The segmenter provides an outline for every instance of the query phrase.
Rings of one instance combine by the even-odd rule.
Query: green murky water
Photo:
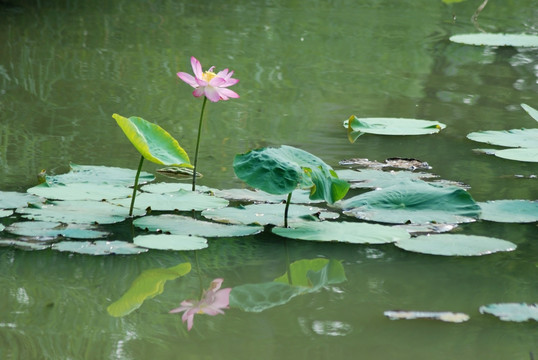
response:
[[[209,105],[203,136],[199,169],[206,176],[198,183],[221,188],[242,186],[230,167],[234,155],[259,146],[287,144],[312,152],[336,168],[340,160],[359,157],[380,160],[396,156],[417,158],[428,162],[442,178],[465,182],[476,201],[538,198],[537,164],[513,162],[471,152],[480,145],[464,138],[471,131],[536,127],[536,123],[518,106],[522,102],[538,108],[538,49],[478,48],[449,43],[450,34],[476,31],[469,19],[480,2],[470,0],[450,5],[434,0],[372,1],[48,1],[0,1],[0,190],[23,191],[36,183],[36,174],[43,168],[52,174],[66,172],[70,163],[137,168],[138,156],[110,115],[139,116],[157,123],[172,133],[189,153],[193,153],[201,101],[192,98],[190,88],[176,77],[176,71],[190,71],[189,57],[194,54],[205,67],[232,68],[241,82],[233,88],[242,98]],[[391,245],[365,246],[287,241],[290,261],[320,257],[342,260],[348,281],[316,293],[297,297],[287,304],[254,314],[230,308],[223,317],[196,316],[194,329],[188,333],[179,316],[166,313],[198,290],[198,279],[193,276],[166,283],[164,294],[145,302],[140,309],[121,319],[109,316],[105,308],[121,296],[141,271],[195,260],[192,253],[150,251],[144,255],[95,257],[47,251],[24,251],[0,247],[0,359],[275,359],[375,358],[380,359],[529,359],[538,356],[537,322],[511,323],[478,313],[479,306],[496,302],[538,302],[537,269],[538,237],[536,224],[505,224],[480,222],[459,226],[460,233],[493,236],[517,243],[518,251],[475,258],[444,258],[404,252]],[[268,234],[248,238],[211,240],[209,248],[198,253],[205,283],[222,276],[227,286],[270,281],[286,272],[286,247],[281,238]],[[385,116],[438,120],[448,125],[439,135],[414,137],[385,137],[365,135],[351,145],[340,123],[352,114],[367,117]],[[478,19],[486,31],[538,33],[538,7],[535,0],[490,2]],[[472,319],[462,325],[428,321],[389,321],[382,312],[395,309],[466,312]],[[146,163],[146,172],[157,168]]]

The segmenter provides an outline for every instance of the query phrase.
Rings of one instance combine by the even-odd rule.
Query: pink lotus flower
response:
[[[193,325],[193,319],[195,314],[207,314],[213,316],[224,313],[221,309],[227,309],[229,305],[229,296],[232,289],[230,288],[219,290],[223,281],[222,277],[212,280],[209,290],[205,291],[200,301],[188,300],[182,301],[180,307],[170,310],[169,313],[176,313],[185,311],[182,316],[182,322],[187,321],[188,330],[190,331]]]
[[[231,77],[234,72],[227,69],[221,71],[217,73],[214,72],[214,66],[203,73],[201,64],[195,57],[191,57],[191,64],[195,77],[187,73],[179,72],[177,74],[179,78],[191,86],[195,89],[193,93],[194,97],[199,97],[203,95],[212,102],[217,102],[220,100],[227,100],[230,98],[239,98],[238,94],[227,88],[237,83],[239,80]]]

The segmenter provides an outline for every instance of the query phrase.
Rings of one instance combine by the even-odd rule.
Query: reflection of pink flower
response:
[[[238,94],[227,88],[237,83],[239,80],[231,77],[234,72],[230,72],[226,69],[216,73],[213,72],[214,66],[203,73],[201,64],[195,57],[191,57],[191,64],[195,77],[187,73],[181,72],[177,73],[178,77],[185,82],[195,88],[193,94],[196,98],[205,95],[211,102],[217,102],[220,100],[227,100],[230,98],[239,98]]]
[[[227,309],[229,304],[229,297],[231,288],[227,288],[219,290],[223,281],[222,277],[212,280],[209,290],[205,291],[200,301],[188,300],[182,301],[180,307],[170,310],[170,313],[176,313],[185,311],[182,316],[182,320],[183,322],[187,321],[188,329],[190,331],[193,325],[193,319],[195,314],[207,314],[213,316],[224,313],[221,309]]]

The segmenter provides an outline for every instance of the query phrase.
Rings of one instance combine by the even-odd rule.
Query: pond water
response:
[[[447,40],[453,34],[477,31],[470,19],[481,1],[446,2],[429,0],[233,1],[90,1],[0,1],[0,191],[23,191],[36,184],[36,175],[44,168],[49,175],[68,172],[69,163],[137,168],[139,156],[111,117],[113,113],[144,118],[166,128],[191,155],[194,151],[201,100],[191,97],[192,89],[177,78],[176,71],[191,72],[189,58],[196,55],[204,67],[231,68],[240,81],[234,88],[241,98],[208,105],[199,160],[200,184],[222,189],[246,186],[233,174],[233,156],[261,146],[293,145],[317,155],[336,169],[343,159],[364,158],[381,161],[390,157],[409,157],[426,161],[441,178],[466,183],[475,201],[538,198],[537,163],[515,162],[472,152],[483,146],[464,137],[472,131],[537,127],[535,122],[519,105],[524,102],[538,109],[538,49],[463,46]],[[355,245],[285,240],[268,232],[256,236],[210,240],[208,249],[195,252],[157,251],[131,256],[90,256],[51,251],[25,251],[9,247],[0,247],[0,358],[5,359],[276,359],[374,358],[379,359],[529,359],[538,357],[537,322],[505,322],[477,310],[484,304],[508,302],[538,302],[538,233],[536,224],[507,224],[482,221],[458,226],[458,233],[494,236],[517,244],[517,251],[480,257],[442,257],[405,252],[391,245]],[[224,278],[223,288],[270,281],[286,273],[287,261],[320,258],[341,260],[347,280],[258,313],[230,308],[224,316],[197,315],[190,333],[179,315],[167,312],[199,292],[200,279],[195,273],[166,283],[163,294],[145,301],[139,309],[124,317],[111,317],[106,310],[143,271],[196,261],[205,287],[213,278]],[[440,134],[424,136],[363,136],[351,145],[341,122],[353,114],[364,117],[399,117],[436,120],[448,125]],[[535,0],[490,2],[478,18],[481,28],[490,32],[538,34],[538,7]],[[384,310],[459,311],[471,316],[468,322],[456,324],[424,320],[387,320]],[[115,235],[125,241],[132,238],[128,223],[117,226]],[[145,162],[144,171],[153,172],[159,167]],[[173,181],[158,174],[157,181]]]

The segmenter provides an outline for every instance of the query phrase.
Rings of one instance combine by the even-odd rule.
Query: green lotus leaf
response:
[[[19,240],[9,239],[1,239],[0,242],[0,246],[11,246],[19,249],[26,250],[43,250],[48,249],[52,246],[51,245],[38,241],[22,240],[18,239]]]
[[[522,108],[535,120],[538,121],[538,110],[537,110],[530,106],[526,104],[521,104]]]
[[[450,256],[477,256],[486,255],[502,251],[512,251],[516,249],[516,245],[508,241],[489,237],[481,236],[454,234],[435,234],[433,235],[424,235],[396,242],[396,246],[405,250],[424,254]]]
[[[0,218],[4,217],[8,217],[12,215],[13,213],[13,211],[11,210],[0,210]]]
[[[407,320],[418,319],[423,319],[438,320],[446,322],[457,323],[468,321],[470,317],[466,314],[462,313],[446,312],[436,312],[414,311],[405,311],[399,310],[397,311],[385,311],[383,314],[392,320],[407,319]]]
[[[133,190],[121,185],[99,183],[78,183],[56,184],[51,184],[44,182],[27,190],[28,193],[49,199],[60,200],[94,200],[98,201],[111,199],[126,198],[132,195]]]
[[[469,45],[486,46],[502,46],[525,47],[538,47],[538,36],[534,35],[520,34],[487,33],[486,33],[473,33],[469,34],[460,34],[451,36],[449,40],[453,42]]]
[[[478,204],[481,208],[482,212],[480,216],[481,219],[489,221],[509,223],[529,223],[538,221],[538,201],[522,200],[495,200],[497,201],[479,202]]]
[[[309,222],[293,224],[292,227],[285,228],[279,227],[272,228],[272,232],[280,236],[299,240],[322,241],[326,241],[362,244],[378,244],[396,242],[410,237],[409,233],[405,230],[383,225],[363,223],[347,222],[333,222],[326,221],[322,222]]]
[[[532,148],[536,148],[538,145],[538,129],[514,129],[508,130],[493,131],[495,130],[474,132],[468,134],[467,138],[474,141],[496,145],[509,147]]]
[[[274,195],[257,189],[253,190],[245,189],[227,189],[223,190],[214,190],[214,195],[231,200],[261,203],[281,203],[286,201],[287,195]],[[291,203],[298,204],[308,204],[321,202],[324,200],[314,200],[310,199],[310,191],[306,190],[296,189],[292,193]]]
[[[501,158],[509,160],[521,161],[526,162],[538,162],[538,147],[533,148],[519,148],[511,149],[495,150],[494,155]]]
[[[446,125],[436,121],[415,119],[399,118],[358,118],[352,115],[349,119],[344,121],[344,127],[348,128],[348,133],[351,143],[355,141],[357,137],[365,133],[380,135],[424,135],[437,133],[446,127]]]
[[[5,228],[5,226],[1,224],[0,225],[0,232],[4,230]]]
[[[134,179],[136,174],[136,170],[116,167],[101,166],[79,165],[70,163],[70,172],[63,174],[51,176],[47,175],[46,182],[50,184],[90,183],[114,185],[121,185],[128,186],[132,185]],[[141,172],[139,178],[139,183],[144,183],[153,181],[156,178],[152,174],[145,172]]]
[[[197,236],[206,237],[230,237],[254,235],[263,231],[263,227],[259,226],[245,225],[227,225],[197,220],[190,217],[168,214],[156,216],[147,216],[136,219],[133,223],[135,226],[152,231],[160,231],[172,234],[179,235]]]
[[[435,185],[421,181],[408,181],[379,190],[367,192],[340,202],[338,206],[344,209],[344,213],[364,220],[388,223],[398,223],[402,224],[409,223],[419,224],[432,223],[445,223],[452,224],[473,221],[479,217],[480,209],[469,193],[459,187]]]
[[[344,197],[350,187],[348,183],[339,179],[333,169],[317,157],[303,150],[288,146],[282,146],[278,148],[264,148],[252,150],[245,154],[236,155],[234,159],[234,170],[237,176],[251,186],[272,194],[281,195],[290,193],[298,187],[304,189],[310,189],[310,198],[316,200],[322,199],[328,202],[333,203]]]
[[[7,232],[21,236],[42,237],[50,237],[55,238],[60,236],[68,238],[87,239],[102,238],[108,236],[109,233],[102,231],[98,231],[92,226],[81,224],[65,224],[58,222],[36,221],[27,221],[23,222],[17,222],[13,223],[4,230]]]
[[[142,235],[136,236],[133,240],[134,244],[138,246],[151,249],[184,251],[187,250],[200,250],[208,247],[206,239],[198,236],[182,235],[158,234],[151,234],[149,235]]]
[[[54,201],[47,204],[32,206],[34,207],[17,209],[17,213],[21,214],[23,218],[35,220],[55,222],[85,224],[91,224],[95,223],[102,224],[109,224],[124,221],[128,216],[129,209],[124,207],[111,204],[107,202],[74,200],[72,201]],[[136,209],[134,216],[144,215],[145,211]]]
[[[116,301],[108,306],[107,310],[110,315],[116,317],[121,317],[129,314],[140,307],[145,300],[153,298],[164,291],[164,284],[169,280],[174,280],[191,272],[191,263],[182,263],[173,267],[161,269],[151,269],[143,271],[133,282],[127,291]]]
[[[480,313],[484,314],[485,313],[491,314],[499,318],[500,320],[507,321],[521,322],[529,320],[533,320],[538,321],[538,304],[514,303],[498,303],[496,304],[492,304],[481,306],[479,309]]]
[[[148,193],[143,193],[137,196],[135,208],[143,209],[150,208],[155,211],[174,211],[172,210],[185,211],[194,210],[199,211],[225,207],[229,204],[227,200],[206,194],[184,190],[180,190],[175,192],[162,194]],[[124,206],[129,206],[131,199],[119,199],[111,201],[112,203]]]
[[[234,224],[254,224],[265,225],[272,224],[278,226],[283,226],[284,222],[281,204],[255,204],[237,208],[230,207],[219,209],[214,209],[203,211],[202,215],[207,218],[218,222]],[[324,209],[302,205],[295,205],[289,208],[288,220],[291,224],[297,222],[316,219],[334,219],[339,217],[338,213],[328,212]]]
[[[385,188],[400,183],[404,181],[419,180],[427,178],[436,178],[434,174],[406,171],[385,171],[369,169],[353,170],[345,169],[347,170],[337,170],[338,177],[349,182],[351,188]]]
[[[144,158],[159,165],[186,167],[192,168],[188,155],[175,139],[167,132],[159,126],[138,117],[134,117],[126,118],[115,113],[113,117],[116,121],[127,137]]]
[[[148,249],[138,247],[132,243],[121,241],[108,241],[100,240],[95,242],[83,241],[62,241],[52,245],[52,249],[64,252],[70,252],[89,255],[110,255],[114,254],[123,255],[139,254],[148,251]]]
[[[26,193],[12,192],[8,192],[0,191],[0,209],[14,209],[28,206],[29,203],[37,203],[43,200],[42,199],[34,195]]]

